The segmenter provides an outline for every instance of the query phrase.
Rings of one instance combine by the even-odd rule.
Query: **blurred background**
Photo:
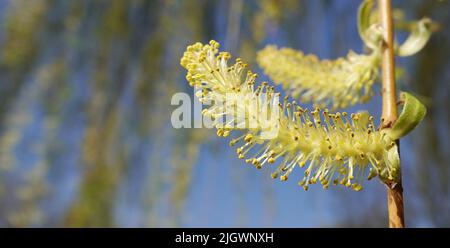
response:
[[[336,186],[325,192],[321,187],[313,187],[306,193],[292,179],[284,183],[270,179],[270,170],[259,171],[237,159],[233,149],[229,149],[227,140],[216,137],[214,129],[173,129],[170,122],[171,113],[177,107],[170,105],[171,96],[177,92],[192,93],[179,62],[186,46],[197,41],[218,40],[223,48],[242,58],[265,79],[255,61],[256,52],[268,44],[291,47],[331,59],[346,55],[349,50],[363,52],[362,43],[357,33],[356,18],[359,1],[349,0],[185,0],[0,0],[0,227],[383,227],[387,226],[385,186],[375,180],[364,183],[365,189],[358,193]],[[416,0],[411,1],[394,1],[394,5],[403,11],[398,13],[411,21],[428,15],[442,27],[432,37],[428,45],[419,54],[397,61],[402,76],[399,80],[400,88],[417,93],[428,106],[428,114],[420,126],[401,142],[401,150],[407,227],[450,227],[450,117],[449,113],[450,73],[450,1]],[[380,115],[380,93],[367,104],[355,106],[349,111],[368,109],[375,117]],[[399,26],[398,39],[406,37]]]

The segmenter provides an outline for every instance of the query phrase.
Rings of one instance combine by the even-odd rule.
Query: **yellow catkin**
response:
[[[327,109],[323,110],[317,109],[310,111],[297,106],[295,102],[288,102],[286,97],[279,105],[274,100],[280,95],[274,89],[265,82],[257,86],[255,82],[257,75],[246,69],[246,65],[238,58],[233,66],[228,66],[227,62],[231,57],[229,53],[223,52],[219,53],[219,43],[212,41],[206,45],[197,43],[188,47],[181,60],[181,64],[188,72],[186,77],[191,86],[201,87],[197,94],[200,101],[212,103],[209,108],[201,112],[206,116],[214,117],[225,116],[230,117],[223,128],[217,118],[213,118],[220,137],[225,130],[235,130],[238,134],[229,144],[238,146],[236,150],[239,158],[246,158],[246,162],[259,168],[279,162],[271,178],[279,178],[284,182],[297,166],[305,168],[304,175],[299,183],[306,191],[309,184],[321,183],[325,189],[331,184],[335,185],[339,183],[357,191],[362,190],[362,181],[364,177],[372,178],[377,175],[391,178],[395,177],[396,165],[390,164],[389,149],[396,144],[382,133],[375,129],[373,118],[366,113],[347,114],[346,112],[331,114]],[[277,118],[272,118],[263,123],[257,117],[261,107],[268,107],[271,113],[278,113]],[[224,100],[228,94],[238,94],[235,103],[216,104]],[[235,124],[242,124],[252,119],[257,119],[256,124],[251,127],[240,126]],[[236,112],[245,110],[249,110],[243,119],[234,118]],[[266,134],[273,133],[272,137]]]
[[[340,108],[344,108],[357,103],[363,103],[370,99],[374,94],[372,87],[379,74],[378,70],[380,58],[380,52],[376,50],[367,55],[358,54],[350,51],[347,57],[334,60],[320,60],[313,54],[306,55],[299,51],[289,48],[283,48],[279,49],[275,46],[269,45],[259,52],[257,56],[257,61],[259,65],[270,78],[277,84],[282,84],[283,88],[289,92],[295,98],[299,98],[305,102],[312,102],[320,106],[329,106],[335,109]]]

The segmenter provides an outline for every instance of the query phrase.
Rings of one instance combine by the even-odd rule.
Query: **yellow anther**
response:
[[[231,131],[224,131],[222,136],[225,137],[229,136],[230,132]]]
[[[363,153],[361,153],[359,154],[361,159],[365,159],[365,154]]]
[[[299,165],[302,169],[305,165],[307,163],[305,161],[301,161],[299,164]]]
[[[353,184],[352,185],[353,190],[357,191],[361,191],[362,189],[362,185],[360,185],[355,183]]]
[[[253,136],[253,135],[249,133],[250,134],[247,134],[244,138],[245,142],[250,142],[252,140]]]
[[[272,179],[276,179],[278,177],[278,173],[277,172],[273,172],[272,174],[271,172],[271,177]]]
[[[217,132],[217,136],[220,136],[218,137],[223,136],[224,132],[224,130],[222,129],[218,129]]]

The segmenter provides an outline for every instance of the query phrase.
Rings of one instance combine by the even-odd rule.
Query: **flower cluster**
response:
[[[191,86],[201,87],[196,93],[201,102],[211,102],[211,106],[203,110],[203,114],[213,118],[218,129],[217,134],[221,136],[229,136],[235,128],[237,122],[247,122],[255,119],[257,124],[249,128],[236,131],[237,135],[230,142],[230,146],[237,146],[236,150],[238,157],[253,165],[258,169],[279,162],[272,174],[273,179],[279,177],[282,181],[286,181],[296,166],[305,168],[303,178],[298,182],[306,191],[310,184],[321,183],[325,189],[331,184],[335,185],[340,184],[352,188],[357,191],[362,190],[362,182],[364,178],[370,179],[378,175],[382,178],[393,180],[397,177],[398,164],[392,163],[391,156],[398,156],[396,144],[386,135],[376,129],[372,117],[365,113],[348,114],[344,112],[340,113],[330,113],[327,109],[323,110],[317,108],[312,111],[300,107],[294,102],[289,102],[286,97],[281,104],[275,104],[278,94],[266,83],[255,85],[257,75],[246,69],[247,65],[237,58],[235,65],[229,66],[227,62],[231,57],[229,53],[219,51],[219,43],[212,41],[206,45],[199,43],[189,46],[180,63],[188,72],[186,77]],[[270,114],[275,114],[277,118],[270,118],[269,124],[261,122],[257,116],[262,106],[268,109]],[[239,94],[238,100],[231,103],[219,104],[227,98],[227,94]],[[242,119],[235,118],[237,109],[238,114],[247,109],[253,109],[244,114]],[[223,117],[227,117],[227,122],[223,125],[219,120]]]
[[[334,109],[340,108],[344,108],[357,103],[363,103],[369,100],[374,94],[372,87],[379,74],[378,71],[380,56],[379,52],[375,51],[368,55],[358,54],[350,51],[347,57],[334,60],[320,60],[314,55],[306,55],[299,51],[289,48],[283,48],[279,49],[275,46],[271,45],[258,52],[257,61],[264,71],[275,83],[279,83],[295,98],[299,97],[303,102],[313,102],[320,106],[330,106]]]

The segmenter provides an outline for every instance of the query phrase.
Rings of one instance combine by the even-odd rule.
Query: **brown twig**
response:
[[[394,51],[393,46],[393,37],[394,33],[393,29],[393,25],[391,0],[379,0],[379,6],[381,25],[383,29],[382,61],[382,128],[390,128],[397,118],[396,94],[395,71]],[[399,228],[404,227],[403,193],[403,190],[401,180],[401,173],[399,172],[400,181],[396,182],[387,182],[388,189],[387,191],[389,220],[389,227],[394,228]]]

